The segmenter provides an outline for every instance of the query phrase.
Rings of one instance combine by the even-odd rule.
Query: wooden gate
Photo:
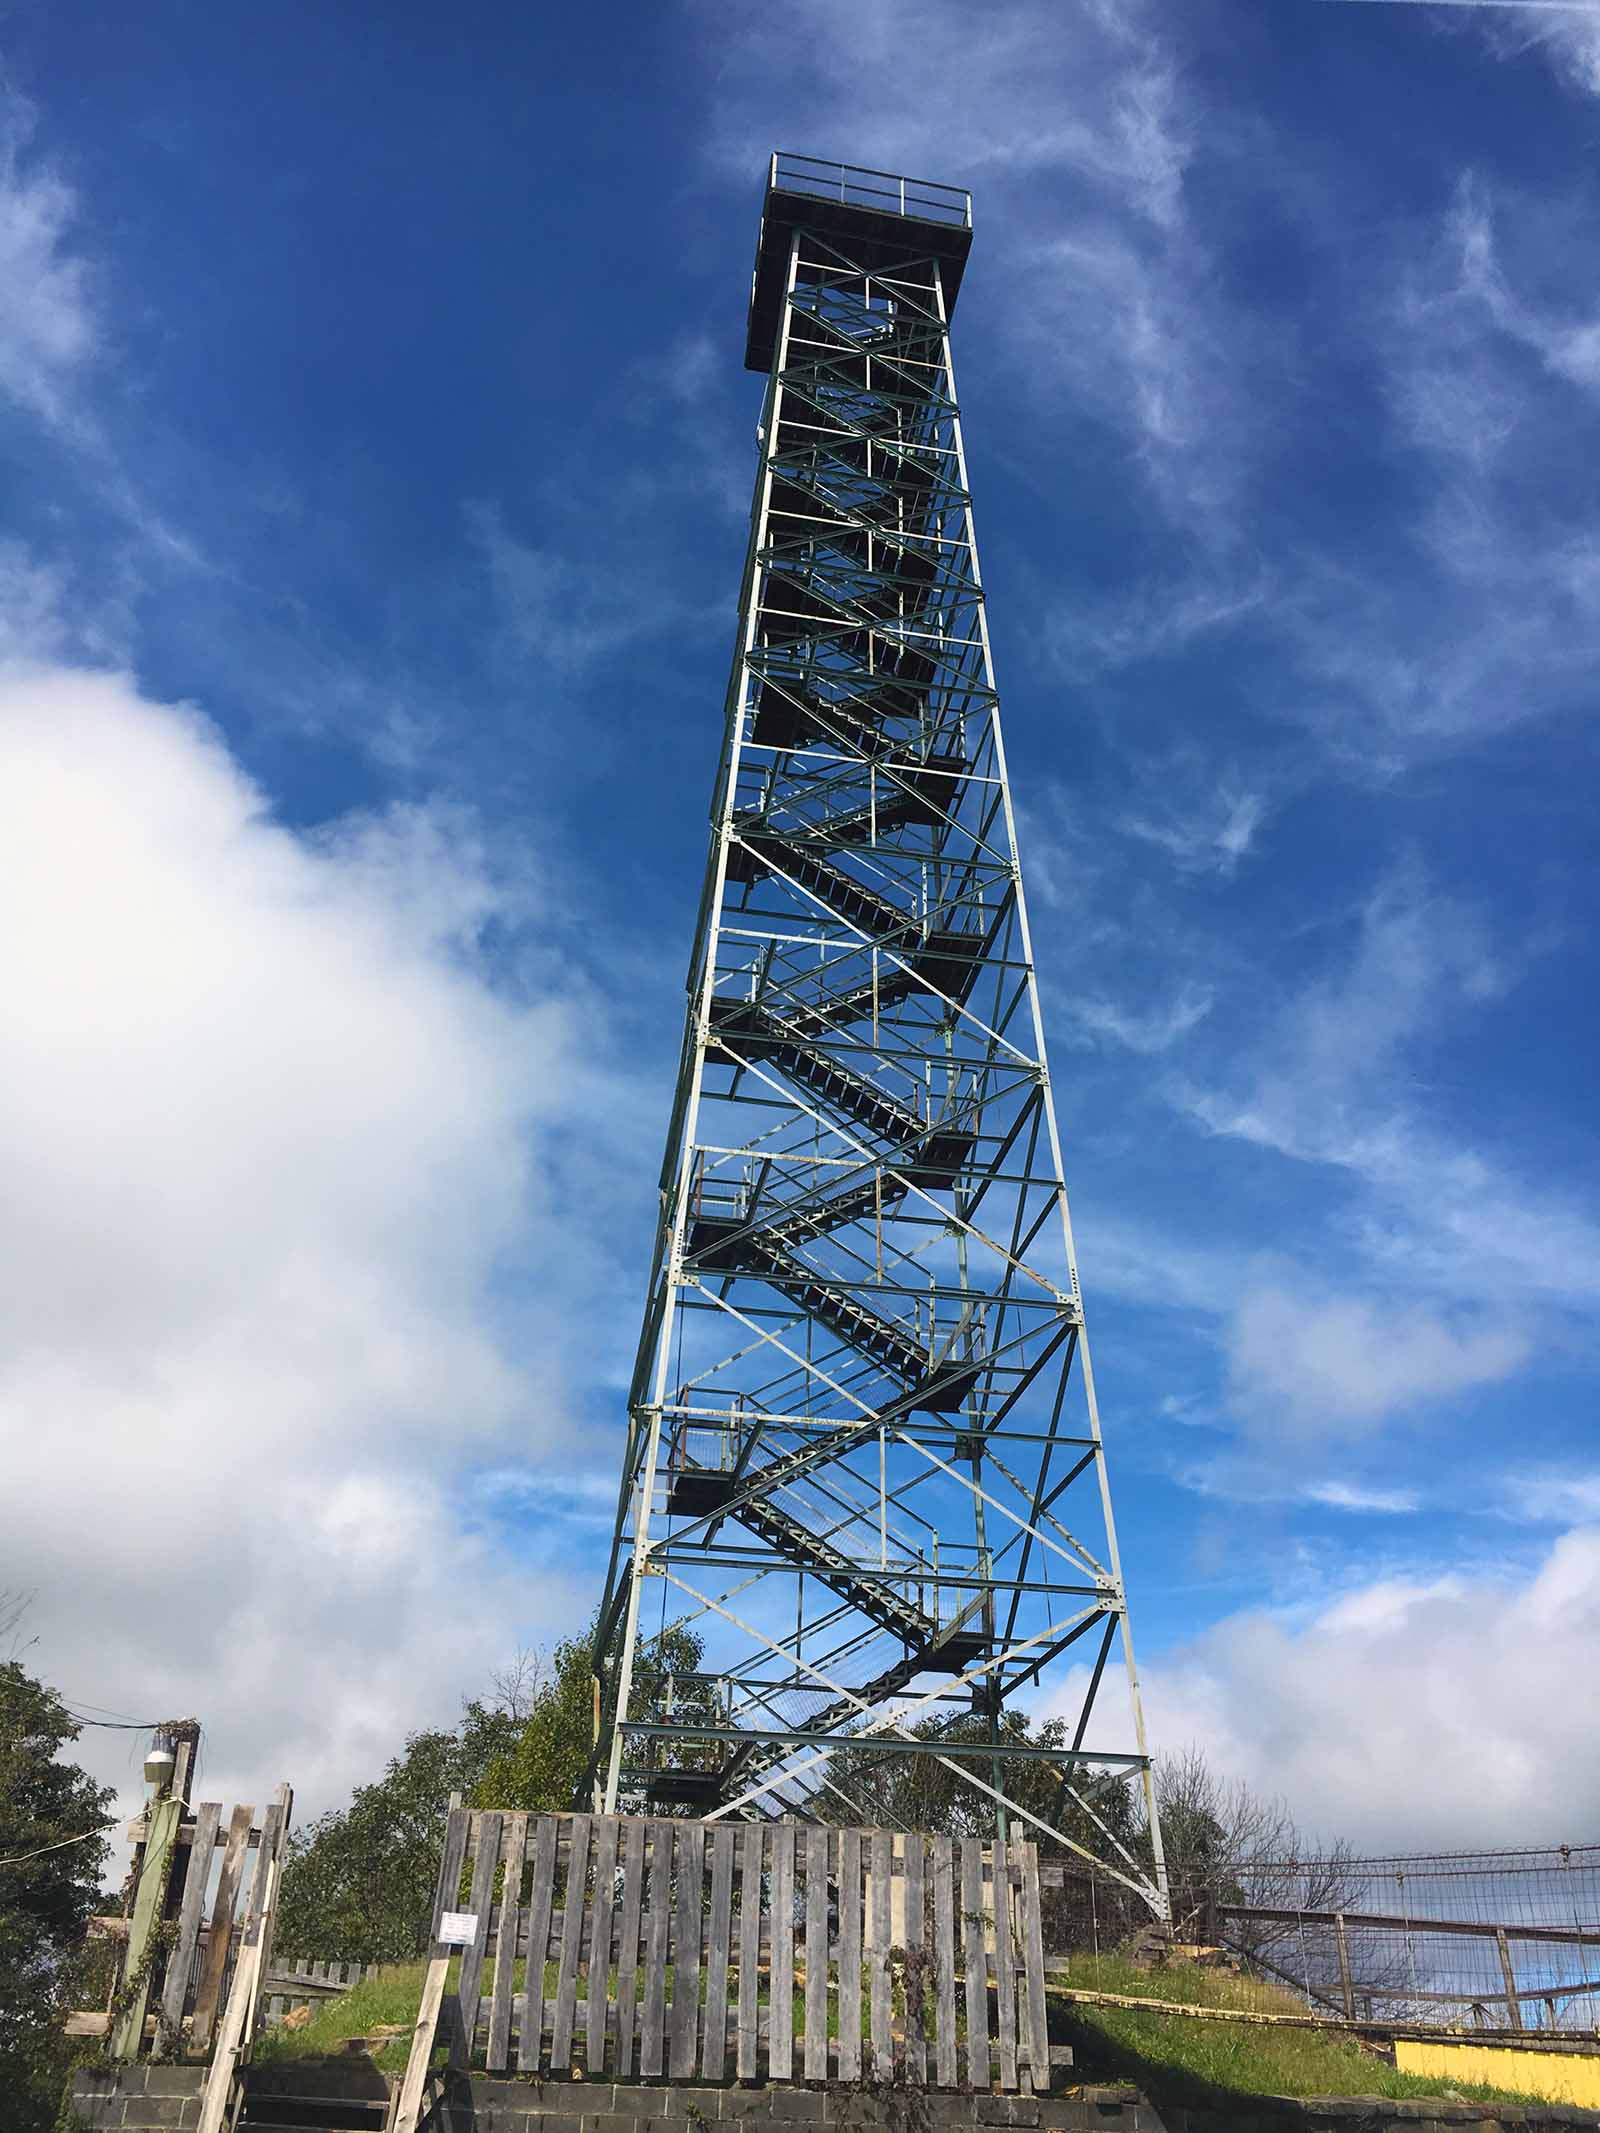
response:
[[[590,2079],[888,2083],[945,2088],[1045,2090],[1049,2083],[1037,1846],[1019,1835],[1006,1843],[779,1822],[757,1824],[457,1810],[450,1814],[435,1909],[428,1981],[395,2128],[414,2126],[442,2019],[457,2053],[493,2072],[582,2072]],[[460,1963],[455,1995],[445,1995],[453,1959]]]

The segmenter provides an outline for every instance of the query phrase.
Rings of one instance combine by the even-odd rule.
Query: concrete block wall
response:
[[[1600,2111],[1560,2104],[1496,2105],[1439,2099],[1221,2097],[1205,2108],[1155,2107],[1131,2088],[1080,2086],[1043,2098],[839,2088],[731,2088],[502,2080],[456,2076],[431,2122],[430,2133],[744,2133],[737,2121],[777,2122],[779,2133],[985,2133],[990,2129],[1023,2129],[1023,2133],[1580,2133],[1600,2133]],[[87,2133],[183,2133],[197,2125],[205,2068],[142,2063],[103,2070],[82,2066],[74,2075],[66,2101],[73,2120]],[[371,2106],[387,2086],[369,2063],[281,2062],[254,2070],[248,2081],[256,2096],[253,2115],[270,2117],[272,2094],[313,2094]]]
[[[844,2088],[731,2088],[473,2079],[455,2082],[437,2117],[440,2133],[724,2133],[749,2120],[800,2133],[803,2128],[831,2129],[831,2133],[967,2133],[967,2129],[1013,2128],[1052,2133],[1163,2133],[1160,2118],[1133,2089],[1102,2088],[1043,2098]]]
[[[206,2067],[142,2063],[116,2065],[104,2070],[86,2066],[76,2069],[67,2096],[68,2119],[95,2133],[102,2128],[116,2128],[121,2133],[168,2133],[197,2126]]]

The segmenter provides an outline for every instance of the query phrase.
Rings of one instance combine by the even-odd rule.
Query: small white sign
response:
[[[454,1945],[470,1946],[477,1937],[479,1918],[476,1913],[446,1911],[442,1914],[438,1937],[441,1942]]]

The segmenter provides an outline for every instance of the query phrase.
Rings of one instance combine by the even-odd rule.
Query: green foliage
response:
[[[99,1878],[108,1845],[94,1833],[106,1819],[113,1794],[60,1754],[81,1732],[58,1696],[12,1660],[0,1665],[0,2096],[6,2128],[25,2133],[53,2125],[71,2054],[59,2030],[62,2018],[78,1999],[88,1958],[83,1944],[88,1922],[99,1906]]]
[[[292,1838],[281,1890],[275,1945],[286,1954],[325,1959],[389,1962],[416,1959],[426,1951],[443,1829],[452,1791],[472,1798],[492,1761],[509,1751],[519,1726],[513,1713],[474,1701],[466,1705],[461,1723],[454,1731],[436,1730],[414,1733],[380,1779],[357,1789],[347,1810],[327,1813]]]
[[[558,1644],[531,1695],[516,1739],[486,1768],[475,1795],[477,1804],[500,1809],[564,1811],[581,1802],[594,1746],[593,1628],[582,1636]],[[670,1686],[675,1708],[714,1714],[714,1691],[696,1676],[704,1653],[701,1639],[681,1627],[669,1626],[658,1637],[640,1646],[635,1656],[633,1711],[654,1711],[665,1704]]]

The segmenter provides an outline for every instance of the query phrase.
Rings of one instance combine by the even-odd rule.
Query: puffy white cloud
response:
[[[213,1786],[248,1798],[283,1773],[315,1804],[371,1770],[407,1727],[449,1714],[507,1648],[582,1604],[556,1578],[499,1554],[468,1499],[473,1467],[565,1448],[559,1366],[530,1371],[493,1331],[501,1267],[549,1211],[532,1141],[573,1100],[567,1017],[559,1001],[503,998],[482,967],[483,928],[526,914],[530,884],[499,872],[465,819],[414,808],[301,837],[279,825],[206,722],[192,711],[147,702],[117,676],[16,668],[0,678],[0,1197],[7,1214],[0,1240],[0,1555],[6,1584],[33,1590],[38,1663],[69,1695],[145,1717],[194,1708],[210,1728]]]
[[[1241,1299],[1228,1338],[1229,1392],[1236,1407],[1260,1438],[1286,1446],[1326,1433],[1369,1429],[1394,1412],[1505,1378],[1526,1359],[1529,1343],[1519,1331],[1492,1324],[1452,1324],[1424,1308],[1380,1304],[1362,1297],[1299,1294],[1282,1286],[1266,1286]]]
[[[1307,1832],[1376,1850],[1576,1841],[1600,1816],[1600,1770],[1593,1753],[1593,1654],[1600,1635],[1600,1527],[1566,1532],[1530,1571],[1473,1562],[1447,1575],[1377,1578],[1301,1617],[1255,1611],[1236,1614],[1141,1670],[1152,1739],[1158,1751],[1201,1745],[1218,1770],[1284,1799]]]

